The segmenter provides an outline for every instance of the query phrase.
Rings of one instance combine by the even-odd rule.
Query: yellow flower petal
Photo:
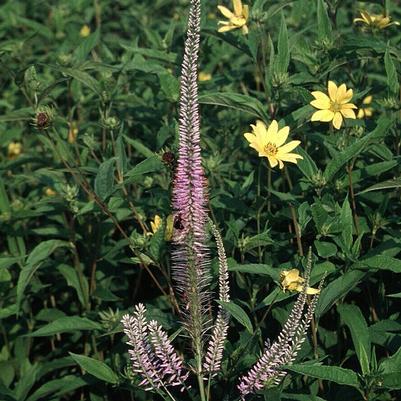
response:
[[[373,113],[373,109],[372,108],[368,108],[364,110],[365,116],[367,117],[371,117]]]
[[[243,8],[243,16],[244,16],[247,21],[249,17],[249,7],[248,5],[244,5]]]
[[[242,13],[243,9],[241,0],[234,0],[232,1],[235,15],[238,16],[242,15]]]
[[[284,155],[280,155],[280,160],[285,161],[283,162],[288,162],[292,163],[297,164],[298,160],[303,160],[303,157],[300,155],[293,153],[288,153]]]
[[[249,29],[248,29],[247,25],[243,25],[242,27],[242,31],[244,35],[247,35],[249,33]]]
[[[365,104],[370,104],[372,102],[373,98],[373,97],[374,96],[370,95],[364,98],[362,103]]]
[[[320,290],[315,288],[308,287],[306,290],[306,294],[311,295],[315,295],[320,293]]]
[[[266,142],[270,142],[275,143],[274,141],[278,131],[278,124],[276,120],[272,120],[272,121],[267,130],[266,138]]]
[[[356,117],[354,110],[350,109],[348,109],[344,108],[340,110],[340,111],[344,118],[346,118],[355,119]]]
[[[337,86],[333,81],[329,81],[328,84],[328,90],[329,96],[332,101],[336,101],[337,97]]]
[[[268,156],[268,160],[271,167],[274,168],[276,165],[277,167],[278,161],[276,158],[269,156]]]
[[[341,109],[357,109],[357,106],[351,103],[348,103],[341,105]]]
[[[372,23],[372,19],[370,15],[365,11],[361,11],[361,15],[365,23],[369,24]]]
[[[287,140],[289,133],[289,128],[290,127],[286,126],[277,132],[276,139],[275,143],[278,147],[285,143],[286,139]]]
[[[326,102],[326,100],[319,99],[311,101],[310,104],[314,107],[322,110],[329,109],[330,107],[330,101],[328,97]]]
[[[364,109],[359,109],[358,111],[357,118],[360,119],[364,118],[365,114]]]
[[[223,32],[227,32],[238,28],[237,26],[231,25],[226,25],[228,26],[224,26],[218,29],[218,32],[222,33]]]
[[[335,114],[334,112],[333,124],[334,128],[339,129],[340,129],[343,122],[343,118],[340,112],[336,112]]]
[[[344,104],[348,103],[352,98],[353,96],[353,91],[354,90],[350,89],[346,91],[346,92],[342,98],[338,100],[339,103]]]
[[[250,143],[255,142],[256,138],[256,136],[252,133],[244,133],[244,136]]]
[[[229,19],[230,19],[235,16],[234,15],[228,8],[219,5],[217,7],[223,16]]]
[[[345,84],[341,84],[337,89],[336,97],[335,99],[337,103],[342,103],[343,99],[345,98],[346,90],[346,86]]]
[[[320,293],[320,291],[321,290],[309,287],[307,287],[305,292],[309,295],[315,295]],[[302,286],[304,285],[298,285],[295,290],[299,292],[302,292],[304,287]]]
[[[311,120],[312,121],[318,121],[327,122],[331,121],[334,117],[334,112],[333,112],[330,110],[319,110],[312,115]]]
[[[281,157],[280,156],[290,152],[291,151],[297,147],[301,142],[298,140],[293,140],[278,149],[278,151],[277,156]]]

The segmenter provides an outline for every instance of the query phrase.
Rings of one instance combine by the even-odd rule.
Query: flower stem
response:
[[[303,247],[302,245],[301,234],[297,220],[296,212],[294,206],[290,203],[289,206],[293,223],[295,232],[298,249],[298,252],[301,257],[304,256]],[[284,166],[284,174],[286,179],[288,183],[289,190],[291,191],[293,187],[290,177],[288,173],[288,171]]]
[[[359,234],[359,221],[356,209],[356,205],[355,196],[353,188],[352,176],[352,172],[353,166],[351,162],[347,168],[347,169],[349,185],[349,191],[351,199],[351,204],[353,215],[354,222],[356,235],[358,236]]]
[[[197,375],[199,388],[201,399],[201,401],[206,401],[206,395],[205,388],[204,384],[203,375],[201,371],[199,371]],[[201,370],[201,365],[200,368]],[[198,367],[199,369],[199,366]]]

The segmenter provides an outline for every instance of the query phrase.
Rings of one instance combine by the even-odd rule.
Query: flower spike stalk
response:
[[[192,0],[189,16],[182,69],[180,99],[179,132],[179,150],[178,161],[173,188],[173,208],[176,220],[179,219],[180,225],[174,232],[173,241],[175,248],[173,252],[173,277],[176,283],[177,292],[181,299],[181,309],[187,331],[191,339],[196,361],[196,373],[201,375],[202,369],[203,351],[206,333],[210,325],[206,312],[210,297],[208,287],[210,281],[209,272],[209,254],[207,246],[207,200],[205,184],[205,176],[201,161],[200,134],[200,123],[197,80],[198,74],[198,61],[200,34],[200,0]]]

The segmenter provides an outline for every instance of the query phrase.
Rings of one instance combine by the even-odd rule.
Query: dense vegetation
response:
[[[313,253],[312,287],[327,275],[308,337],[284,381],[254,396],[255,400],[395,401],[401,398],[401,289],[400,116],[401,26],[401,7],[396,1],[308,0],[248,0],[249,12],[232,30],[218,31],[227,19],[216,6],[223,5],[233,11],[231,1],[204,1],[203,8],[199,81],[202,124],[202,153],[208,184],[210,216],[221,232],[229,261],[232,313],[221,373],[214,378],[210,400],[238,400],[237,380],[257,361],[267,337],[274,341],[294,302],[298,288],[283,285],[283,270],[304,270],[309,247]],[[147,305],[149,317],[161,323],[182,353],[187,351],[172,291],[170,252],[174,220],[171,216],[171,189],[177,157],[179,80],[189,0],[91,0],[47,1],[9,0],[0,5],[0,293],[0,401],[65,400],[160,400],[143,390],[130,366],[120,319],[138,301]],[[289,140],[301,141],[294,151],[303,158],[285,162],[283,170],[254,150],[244,136],[258,120],[269,126],[273,119],[290,128]],[[184,395],[174,388],[176,400],[199,400],[195,389]],[[212,248],[213,290],[217,287],[218,260]],[[333,85],[354,89],[326,99]],[[335,102],[342,119],[329,110]]]

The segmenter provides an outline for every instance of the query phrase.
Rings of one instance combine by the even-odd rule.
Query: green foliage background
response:
[[[233,316],[221,375],[216,378],[212,399],[237,400],[236,379],[254,363],[266,338],[274,339],[294,300],[294,294],[282,292],[279,285],[279,271],[305,264],[294,235],[293,211],[299,225],[303,253],[311,246],[314,256],[313,285],[327,272],[327,280],[316,311],[316,335],[309,336],[284,383],[255,397],[268,400],[396,400],[401,398],[400,303],[401,244],[400,227],[400,28],[394,25],[378,32],[363,31],[352,22],[362,8],[381,14],[384,9],[396,20],[401,20],[401,6],[395,1],[304,0],[292,1],[255,0],[251,5],[250,34],[246,37],[239,32],[217,34],[218,2],[204,1],[200,71],[211,74],[211,80],[200,82],[202,111],[204,163],[209,180],[211,217],[220,226],[230,261],[233,302],[240,306],[248,318]],[[157,400],[140,389],[128,366],[128,355],[119,323],[122,314],[139,301],[146,303],[151,315],[175,336],[180,326],[169,296],[170,278],[169,243],[165,237],[173,169],[160,160],[165,151],[176,152],[179,69],[182,56],[188,0],[92,0],[46,1],[8,0],[0,4],[0,399],[9,401],[62,400]],[[291,128],[291,137],[300,140],[304,160],[287,168],[292,184],[290,189],[281,171],[272,171],[272,191],[268,193],[268,165],[248,145],[242,135],[257,118],[269,123],[272,117]],[[366,95],[373,95],[373,118],[347,121],[345,129],[333,131],[327,123],[310,123],[312,90],[326,90],[328,78],[354,89],[353,102],[359,106]],[[55,114],[47,129],[38,129],[38,111],[49,113],[50,108]],[[156,214],[163,218],[163,227],[150,236],[150,222]],[[17,157],[7,154],[11,142],[20,142],[23,150]],[[79,30],[88,23],[92,33],[83,39]],[[185,350],[181,337],[175,338],[179,348]],[[217,276],[217,263],[214,259],[212,274]]]

